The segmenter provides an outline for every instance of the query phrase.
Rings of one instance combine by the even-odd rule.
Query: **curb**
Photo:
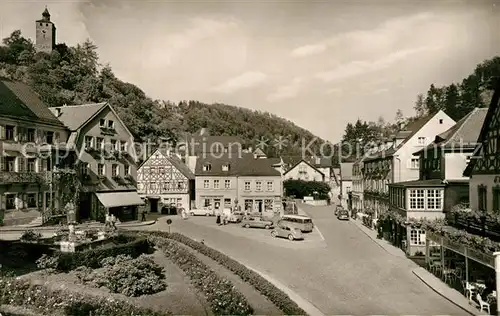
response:
[[[244,264],[248,269],[258,274],[272,284],[289,296],[291,300],[292,300],[310,316],[324,316],[326,315],[322,312],[315,306],[310,302],[300,296],[288,287],[278,281],[263,273],[245,264]]]
[[[442,297],[444,298],[456,306],[463,310],[469,314],[474,316],[477,315],[483,315],[478,313],[480,312],[476,310],[472,311],[469,304],[466,308],[463,305],[456,302],[447,296],[440,290],[432,286],[421,276],[417,270],[420,269],[424,269],[422,268],[416,268],[418,269],[413,269],[412,272],[416,277],[431,289]]]
[[[0,234],[3,232],[9,233],[16,232],[23,232],[27,230],[40,231],[52,231],[56,230],[60,228],[59,226],[28,226],[24,227],[18,227],[6,228],[4,229],[0,228]],[[124,224],[122,225],[118,224],[116,228],[133,228],[145,226],[149,226],[155,224],[158,220],[154,220],[150,221],[136,224],[128,224],[130,225]],[[75,229],[87,229],[102,228],[104,225],[92,225],[88,226],[76,226]]]
[[[375,239],[362,227],[359,225],[363,225],[356,220],[358,219],[350,219],[349,222],[350,222],[354,225],[368,237],[381,248],[389,254],[395,257],[408,259],[404,253],[400,254],[402,255],[394,253],[389,250],[382,244],[376,239]]]

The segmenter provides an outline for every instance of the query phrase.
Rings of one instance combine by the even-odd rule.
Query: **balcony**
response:
[[[0,175],[0,183],[5,184],[22,184],[35,183],[39,184],[48,182],[48,178],[51,176],[45,172],[2,172]]]

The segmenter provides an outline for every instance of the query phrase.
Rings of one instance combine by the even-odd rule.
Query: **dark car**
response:
[[[335,216],[338,216],[339,211],[343,210],[343,207],[341,205],[337,205],[335,210],[334,213]]]
[[[349,220],[349,212],[347,210],[343,209],[337,212],[337,218],[340,220]]]

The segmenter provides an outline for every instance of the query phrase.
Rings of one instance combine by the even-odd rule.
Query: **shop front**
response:
[[[110,192],[99,192],[95,193],[100,205],[101,210],[105,214],[108,212],[114,215],[121,221],[127,221],[138,220],[138,206],[144,205],[144,202],[137,193],[136,191],[114,191]]]

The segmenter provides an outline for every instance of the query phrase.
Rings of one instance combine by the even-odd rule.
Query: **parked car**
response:
[[[337,205],[335,210],[334,215],[337,216],[339,212],[339,211],[343,210],[343,207],[341,205]]]
[[[236,211],[236,212],[231,213],[231,215],[229,217],[228,221],[232,223],[238,223],[242,221],[244,216],[244,213]]]
[[[286,223],[279,223],[276,228],[271,231],[271,236],[274,237],[288,238],[291,241],[298,240],[302,240],[305,238],[304,237],[300,229],[296,227],[292,227],[289,225],[284,224]]]
[[[337,217],[340,220],[349,220],[349,212],[347,210],[343,209],[339,211],[338,210]]]
[[[268,220],[263,219],[260,217],[252,217],[248,216],[243,218],[241,222],[243,227],[248,228],[262,228],[269,229],[273,227],[273,222]]]
[[[214,210],[208,209],[193,209],[189,211],[189,214],[192,216],[215,216],[215,214]]]

